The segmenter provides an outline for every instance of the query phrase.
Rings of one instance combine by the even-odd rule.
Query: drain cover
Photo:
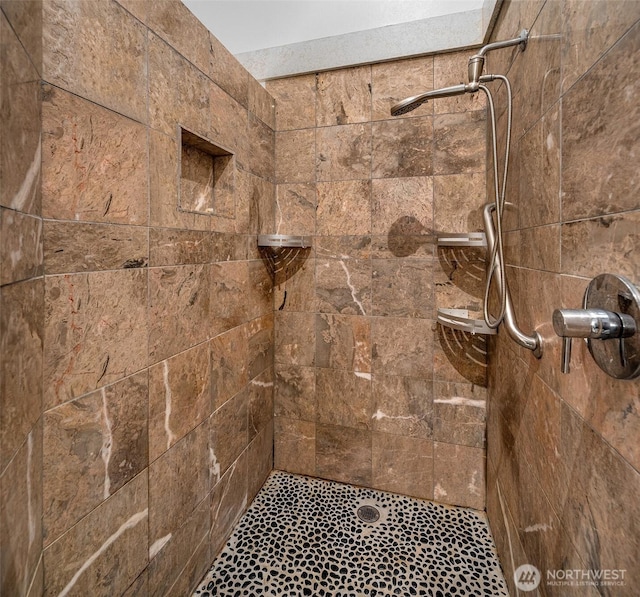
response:
[[[380,514],[379,510],[375,507],[371,505],[363,505],[358,508],[357,513],[358,518],[362,521],[368,523],[372,523],[377,522],[380,518]]]

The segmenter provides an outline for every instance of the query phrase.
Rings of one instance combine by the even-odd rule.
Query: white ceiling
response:
[[[259,80],[385,60],[481,44],[497,0],[182,0],[191,11],[248,69]]]

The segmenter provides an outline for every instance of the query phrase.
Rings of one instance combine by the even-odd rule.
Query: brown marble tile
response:
[[[215,486],[211,494],[210,531],[211,557],[216,557],[231,533],[237,521],[248,505],[247,494],[247,459],[245,453],[233,463]]]
[[[346,315],[367,315],[371,313],[371,265],[369,260],[349,259],[316,259],[316,289],[317,311],[325,313],[340,313]]]
[[[44,298],[44,280],[40,278],[6,286],[0,289],[0,385],[2,397],[0,404],[0,469],[4,469],[16,452],[22,445],[38,419],[42,410],[43,378]]]
[[[315,250],[316,254],[319,258],[330,259],[347,259],[345,258],[365,260],[372,256],[372,239],[370,235],[362,236],[317,236],[315,239]]]
[[[150,269],[149,274],[149,355],[151,362],[157,362],[206,340],[208,336],[207,321],[209,316],[210,302],[209,267],[201,265],[188,265]]]
[[[433,421],[433,389],[431,381],[416,378],[391,376],[378,374],[372,377],[373,412],[371,420],[371,430],[385,434],[392,434],[407,437],[418,437],[426,439],[432,439]]]
[[[485,170],[486,119],[484,110],[460,113],[438,115],[434,117],[434,174],[455,174],[465,172],[481,172]]]
[[[316,91],[316,78],[315,74],[304,75],[274,80],[266,82],[266,90],[276,99],[276,129],[280,131],[315,127],[316,119],[315,115],[316,107],[315,95]]]
[[[147,22],[148,7],[149,3],[148,0],[115,0],[134,16],[143,23]]]
[[[373,234],[392,236],[414,236],[428,233],[433,227],[433,179],[429,177],[411,177],[407,178],[394,178],[374,180],[372,188],[372,230]],[[402,201],[398,201],[398,197],[402,197]]]
[[[147,110],[147,42],[145,27],[115,2],[101,3],[85,1],[73,5],[58,0],[43,4],[43,47],[47,49],[43,54],[43,78],[52,84],[70,91],[142,122],[146,122]]]
[[[434,55],[434,80],[433,87],[437,89],[468,82],[467,70],[470,51],[444,53]],[[477,110],[484,110],[486,106],[486,98],[483,92],[438,99],[433,102],[435,114],[441,114],[472,111]]]
[[[204,420],[211,413],[211,374],[209,344],[205,342],[149,368],[149,459],[154,460],[168,449]]]
[[[69,220],[78,220],[132,224],[147,224],[147,137],[143,125],[51,86],[45,86],[43,93],[43,150],[42,154],[43,182],[42,192],[44,217]],[[83,11],[92,3],[82,3]]]
[[[320,73],[317,76],[316,126],[318,127],[367,122],[371,120],[371,67],[367,65],[353,68],[342,69]]]
[[[430,320],[412,319],[386,317],[372,319],[373,372],[376,374],[395,375],[425,379],[432,379],[433,373],[432,357],[433,353],[433,325]]]
[[[210,480],[215,464],[209,453],[209,423],[204,423],[189,433],[149,466],[149,546],[156,544],[156,548],[176,532],[189,518],[208,493],[210,489]],[[181,473],[176,476],[176,470]]]
[[[249,382],[248,390],[249,394],[248,419],[248,441],[252,441],[258,433],[264,429],[272,422],[274,414],[274,382],[275,374],[271,367]]]
[[[45,283],[45,320],[44,371],[45,405],[51,407],[127,376],[147,365],[147,274],[141,269],[47,277]]]
[[[254,79],[250,75],[248,90],[249,110],[258,118],[270,128],[275,131],[276,125],[276,116],[275,112],[276,102],[272,95],[263,87],[261,83]]]
[[[433,442],[427,439],[379,433],[372,433],[372,486],[380,490],[393,492],[424,499],[433,499]]]
[[[145,568],[141,574],[137,577],[129,587],[122,595],[124,597],[143,597],[149,595],[148,578],[148,568]],[[130,0],[131,2],[135,2],[137,0]]]
[[[237,459],[248,444],[248,423],[249,391],[242,390],[212,414],[209,422],[210,434],[210,456],[212,463],[212,482],[217,482],[233,462]]]
[[[178,124],[195,133],[207,137],[210,130],[210,80],[161,38],[149,32],[148,37],[149,123],[151,127],[168,135],[174,135]],[[233,146],[227,148],[233,150]]]
[[[44,221],[45,270],[47,274],[116,269],[129,269],[146,267],[148,263],[148,229],[141,227]]]
[[[316,366],[335,369],[342,369],[364,373],[371,373],[371,339],[370,322],[367,318],[358,316],[325,314],[316,316]]]
[[[274,275],[274,308],[280,311],[297,311],[308,312],[315,311],[316,300],[315,289],[315,260],[312,250],[298,250],[294,253],[285,250],[278,254],[275,261],[275,265],[278,269]]]
[[[433,460],[434,464],[433,478],[434,486],[434,499],[440,502],[483,510],[485,506],[485,451],[480,448],[462,446],[445,443],[434,442]]]
[[[248,472],[247,485],[247,497],[248,501],[252,501],[263,485],[268,476],[273,469],[274,423],[270,423],[252,440],[247,449]]]
[[[150,267],[208,263],[218,260],[227,260],[223,257],[232,257],[233,249],[230,245],[230,235],[220,235],[216,237],[208,232],[202,231],[150,228],[149,233],[149,263]]]
[[[30,2],[26,3],[19,1],[7,0],[3,0],[3,16],[2,20],[11,25],[16,37],[24,48],[19,51],[29,57],[36,71],[41,71],[42,67],[42,30],[43,10],[41,2]],[[3,35],[3,40],[8,41],[8,38]],[[11,46],[15,43],[11,38]]]
[[[246,297],[249,291],[249,265],[245,262],[224,262],[211,265],[211,304],[216,306],[210,313],[211,325],[211,335],[215,335],[237,326],[244,322],[247,318],[248,307],[245,303]]]
[[[338,236],[349,235],[365,235],[371,233],[371,181],[365,180],[350,180],[346,181],[318,183],[317,188],[317,207],[316,218],[318,234]]]
[[[611,271],[634,280],[640,279],[640,264],[629,256],[635,253],[640,239],[640,211],[633,211],[622,214],[563,224],[561,230],[562,273],[590,277],[602,272]]]
[[[245,299],[246,303],[247,319],[253,319],[272,314],[273,308],[273,284],[270,272],[263,261],[254,259],[248,262],[248,293]]]
[[[637,175],[633,165],[639,131],[640,110],[632,98],[637,91],[637,75],[640,69],[635,58],[640,47],[640,26],[636,25],[610,52],[563,97],[562,116],[562,215],[564,221],[613,213],[637,208],[637,201],[634,196]],[[593,35],[598,35],[598,27],[604,27],[604,31],[614,29],[620,17],[611,16],[611,26],[602,21],[606,14],[619,11],[606,10],[604,2],[593,2],[585,12],[593,18]],[[631,12],[638,12],[637,3],[621,3],[620,10],[625,6]],[[573,11],[575,2],[569,2],[566,8]],[[575,19],[584,24],[584,14]]]
[[[201,543],[194,548],[191,546],[192,554],[182,570],[179,576],[167,592],[163,586],[163,593],[169,597],[180,597],[190,593],[195,590],[210,566],[211,564],[210,548],[209,541],[205,538]]]
[[[275,144],[276,138],[274,131],[253,114],[250,112],[248,116],[247,155],[246,166],[247,170],[256,175],[275,183],[276,153],[276,148]]]
[[[42,222],[40,218],[32,217],[9,209],[0,209],[0,236],[3,242],[0,252],[0,284],[7,284],[43,274],[43,253]]]
[[[371,486],[372,472],[371,431],[333,425],[317,424],[316,429],[316,475],[322,478],[359,485]]]
[[[371,236],[370,240],[372,256],[377,259],[386,259],[403,258],[403,259],[432,257],[434,253],[436,238],[432,230],[424,227],[414,216],[402,216],[397,219],[389,230],[388,234]]]
[[[560,272],[560,247],[561,225],[552,225],[527,229],[520,231],[520,246],[519,265],[522,267],[555,272]]]
[[[371,124],[353,124],[320,128],[316,130],[316,149],[315,153],[316,173],[316,179],[320,181],[351,180],[356,179],[369,179],[371,171]]]
[[[246,324],[246,332],[248,344],[248,356],[247,358],[248,378],[252,379],[273,366],[274,348],[274,315],[271,313],[260,318],[254,320]]]
[[[168,589],[178,582],[180,577],[184,574],[184,570],[192,556],[196,554],[200,545],[204,540],[209,546],[210,516],[210,500],[208,495],[187,519],[182,526],[169,536],[161,538],[149,546],[149,553],[148,582],[149,595],[165,595],[171,593]],[[204,567],[210,563],[208,550]]]
[[[390,112],[392,106],[404,99],[433,89],[433,56],[427,56],[376,64],[371,65],[372,73],[372,120],[384,120],[392,118]],[[433,102],[427,102],[409,114],[400,118],[429,115],[433,114]]]
[[[431,318],[433,314],[433,307],[434,293],[432,277],[433,260],[373,259],[372,264],[372,315],[377,316],[410,317]]]
[[[180,141],[175,129],[170,136],[151,130],[149,134],[149,219],[152,226],[159,227],[178,228],[190,230],[210,230],[210,216],[195,213],[183,212],[178,209],[179,201],[179,194],[178,183]]]
[[[421,118],[399,119],[376,122],[372,124],[372,178],[387,178],[417,176],[430,176],[433,172],[433,120],[431,116]]]
[[[275,324],[275,364],[311,366],[315,365],[315,315],[311,313],[281,312],[276,313]]]
[[[278,234],[311,235],[315,234],[316,228],[316,211],[318,204],[315,185],[310,183],[299,183],[297,184],[279,184],[276,189],[275,224],[275,232]]]
[[[43,496],[44,507],[43,518],[45,545],[50,544],[93,509],[120,489],[148,465],[149,457],[147,442],[147,404],[149,389],[146,372],[142,372],[86,396],[59,406],[45,413],[44,425]]]
[[[216,409],[221,406],[242,389],[248,383],[248,345],[247,330],[243,327],[237,327],[216,337],[210,342],[211,360],[211,378],[213,402],[213,408]]]
[[[372,399],[370,374],[332,369],[316,368],[316,377],[317,419],[319,423],[331,424],[360,429],[370,428],[372,413]]]
[[[0,520],[0,540],[2,544],[2,556],[0,560],[1,584],[3,594],[16,595],[27,595],[32,580],[36,574],[42,550],[42,427],[38,423],[29,432],[13,458],[0,477],[0,491],[2,506],[2,516]]]
[[[44,553],[45,581],[45,595],[52,595],[65,591],[77,594],[92,594],[106,596],[123,593],[146,567],[148,560],[147,546],[149,525],[149,497],[146,471],[137,476],[46,549]]]
[[[281,183],[302,183],[315,181],[315,144],[316,132],[312,129],[276,132],[276,182]]]
[[[314,476],[316,472],[316,423],[277,416],[274,420],[274,465],[275,469],[293,473]]]
[[[250,76],[244,67],[238,61],[223,45],[216,37],[210,34],[211,62],[211,70],[210,75],[213,81],[223,89],[233,98],[243,106],[247,108],[249,94],[248,89]]]
[[[487,201],[485,174],[484,172],[434,176],[433,181],[434,229],[440,232],[449,232],[460,233],[473,231],[484,230],[482,215],[482,208]]]
[[[309,421],[315,421],[317,410],[316,379],[315,368],[308,367],[277,365],[275,371],[274,406],[274,413],[276,417]],[[276,425],[276,437],[278,434],[278,429]]]
[[[441,382],[434,382],[433,417],[433,437],[435,441],[481,448],[485,446],[486,410],[486,400],[487,392],[484,387],[470,384],[460,384]]]
[[[235,154],[240,164],[244,165],[246,160],[248,125],[248,114],[245,108],[219,86],[213,83],[209,85],[210,123],[211,139],[218,145]]]

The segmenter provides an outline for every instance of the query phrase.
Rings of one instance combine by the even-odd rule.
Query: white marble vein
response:
[[[101,457],[104,464],[105,474],[103,494],[104,499],[108,498],[110,495],[111,480],[109,474],[109,467],[112,450],[113,438],[111,421],[110,421],[108,413],[106,391],[104,387],[101,390],[102,399],[103,421],[103,441],[101,449]]]
[[[169,368],[168,361],[165,360],[163,364],[163,375],[165,390],[165,413],[164,426],[167,437],[167,448],[168,450],[176,439],[176,435],[172,431],[170,427],[170,420],[172,408],[172,392],[169,380]]]
[[[357,290],[351,282],[351,275],[349,271],[344,262],[344,261],[340,260],[339,262],[343,269],[346,275],[346,282],[351,292],[351,295],[354,302],[359,308],[362,314],[366,316],[366,313],[361,302],[357,297]]]
[[[442,398],[434,399],[434,403],[455,405],[458,406],[469,406],[479,408],[486,408],[486,401],[484,400],[465,398],[467,397],[459,397],[456,396],[448,398]]]

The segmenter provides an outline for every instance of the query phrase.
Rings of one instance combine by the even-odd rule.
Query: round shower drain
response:
[[[380,514],[379,510],[375,507],[370,505],[363,505],[358,508],[357,513],[358,518],[362,521],[368,523],[372,523],[377,522],[380,518]]]

